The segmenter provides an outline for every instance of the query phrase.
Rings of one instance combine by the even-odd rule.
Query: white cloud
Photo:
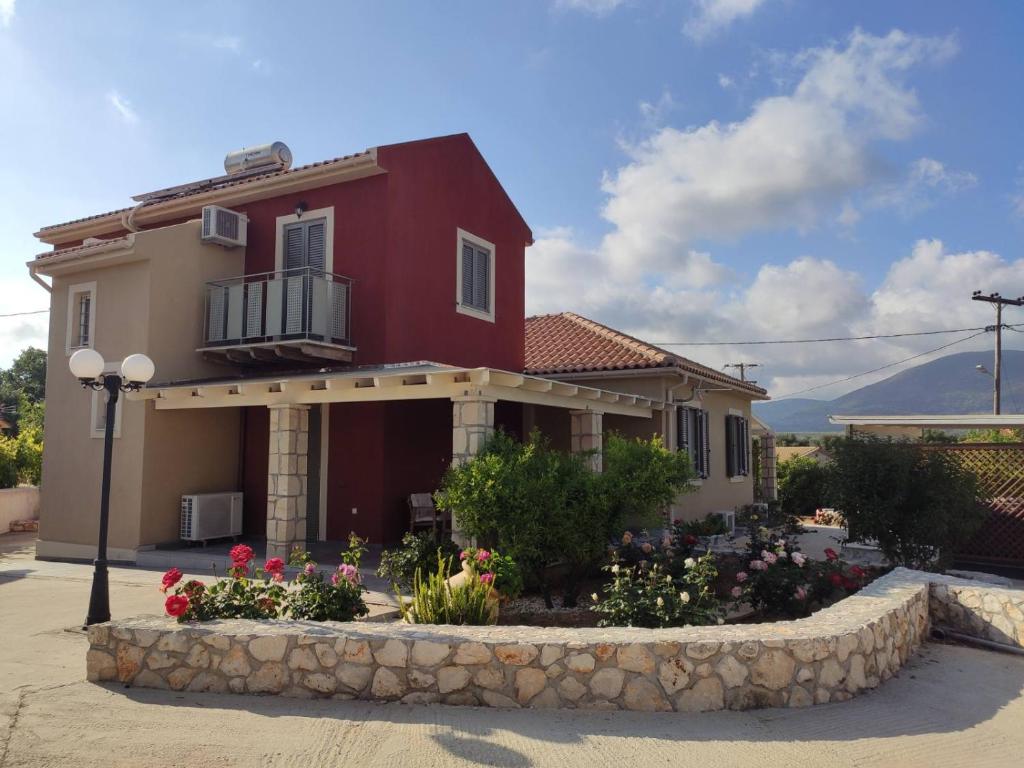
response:
[[[20,352],[30,345],[46,350],[48,333],[49,315],[44,313],[6,317],[0,317],[0,368],[7,367]],[[0,314],[8,315],[45,309],[49,306],[49,295],[26,276],[19,278],[10,277],[0,279],[0,294],[5,297]]]
[[[1016,191],[1010,197],[1011,208],[1013,215],[1020,218],[1024,218],[1024,163],[1018,169],[1018,175],[1015,183]]]
[[[661,127],[670,113],[678,106],[671,93],[666,89],[662,93],[656,102],[641,101],[639,105],[639,109],[647,124],[651,128]]]
[[[877,159],[879,143],[907,140],[924,121],[916,96],[904,79],[910,67],[944,60],[956,50],[952,40],[914,37],[897,31],[878,38],[856,30],[843,44],[811,50],[789,59],[802,73],[789,92],[760,101],[743,121],[725,125],[714,122],[684,130],[668,127],[654,129],[645,140],[623,146],[627,158],[621,167],[605,175],[602,187],[607,196],[602,212],[612,229],[597,243],[584,243],[568,228],[542,232],[527,256],[527,295],[529,312],[576,311],[651,341],[770,339],[860,335],[986,325],[991,319],[968,295],[975,288],[1024,293],[1024,260],[1012,263],[986,250],[948,254],[938,240],[921,241],[894,263],[878,289],[870,292],[855,271],[824,258],[803,255],[787,263],[763,265],[751,279],[716,261],[705,244],[767,230],[806,230],[825,222],[851,228],[885,196],[900,190],[900,205],[907,206],[971,186],[977,180],[928,157],[913,162],[898,182]],[[760,378],[778,394],[881,366],[956,338],[944,336],[821,345],[771,346],[752,348],[764,368]],[[714,366],[750,357],[751,349],[744,347],[672,348]],[[815,392],[816,396],[836,396],[843,388]],[[845,385],[850,389],[873,380],[869,377]],[[990,344],[984,336],[971,344]]]
[[[139,120],[139,116],[132,106],[129,100],[123,96],[116,90],[112,90],[107,93],[106,98],[109,103],[126,123],[131,124],[136,124]]]
[[[684,25],[684,32],[694,40],[700,41],[727,27],[739,19],[751,16],[764,2],[764,0],[696,0],[695,15]]]
[[[554,9],[561,11],[579,11],[602,17],[608,15],[624,4],[628,0],[555,0]]]
[[[0,26],[6,28],[10,26],[15,16],[15,12],[16,0],[0,0]]]
[[[242,41],[240,37],[226,35],[224,36],[218,36],[210,38],[210,45],[216,49],[225,50],[236,54],[240,53],[242,46]]]
[[[918,212],[932,205],[938,196],[950,196],[977,185],[977,177],[970,172],[950,170],[940,161],[930,158],[921,158],[911,163],[904,178],[897,182],[883,185],[873,193],[869,204],[875,208],[891,208],[908,215]]]
[[[718,76],[718,83],[721,88],[725,89],[729,89],[735,86],[735,80],[731,77],[720,73]]]

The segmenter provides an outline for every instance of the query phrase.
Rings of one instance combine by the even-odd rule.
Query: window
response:
[[[91,438],[105,438],[107,394],[106,390],[92,391],[90,431]],[[113,437],[121,438],[122,408],[125,394],[121,393],[115,406],[115,417]]]
[[[727,473],[730,478],[744,477],[749,474],[750,463],[749,440],[749,422],[744,416],[729,413],[726,417],[726,435]]]
[[[691,459],[697,478],[704,479],[710,476],[710,450],[709,417],[708,411],[702,409],[679,406],[677,410],[677,450],[687,452]]]
[[[494,322],[495,249],[493,244],[459,229],[458,234],[457,277],[457,312]]]
[[[82,284],[69,286],[68,300],[66,350],[69,354],[77,349],[94,347],[96,283]]]
[[[282,269],[290,270],[308,267],[312,270],[322,272],[326,270],[326,218],[312,220],[304,220],[284,226],[283,259]]]

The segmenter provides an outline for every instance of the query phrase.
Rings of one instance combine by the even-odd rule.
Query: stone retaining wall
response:
[[[930,588],[930,611],[932,619],[935,623],[968,635],[1024,649],[1024,590],[998,587],[974,581],[933,575]]]
[[[119,681],[141,687],[296,696],[513,707],[696,711],[781,706],[797,707],[844,700],[893,676],[926,636],[929,624],[929,575],[898,569],[849,598],[806,619],[771,624],[667,629],[415,626],[394,624],[269,621],[221,621],[183,626],[165,618],[144,617],[90,627],[87,667],[89,681]]]

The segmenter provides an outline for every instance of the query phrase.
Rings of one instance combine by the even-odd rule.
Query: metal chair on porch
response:
[[[431,529],[436,536],[439,532],[443,535],[451,532],[451,514],[437,510],[431,493],[413,493],[407,498],[410,514],[410,530],[415,533],[419,530]]]

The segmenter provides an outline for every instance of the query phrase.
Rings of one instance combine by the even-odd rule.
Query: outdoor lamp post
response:
[[[83,388],[107,391],[98,545],[97,556],[94,562],[94,574],[86,622],[86,626],[109,621],[110,617],[107,560],[107,546],[112,444],[117,402],[120,392],[137,391],[154,376],[155,367],[152,361],[144,354],[131,354],[122,361],[120,373],[104,373],[105,363],[101,355],[93,349],[82,349],[75,352],[69,360],[69,367],[73,375],[78,378]]]

